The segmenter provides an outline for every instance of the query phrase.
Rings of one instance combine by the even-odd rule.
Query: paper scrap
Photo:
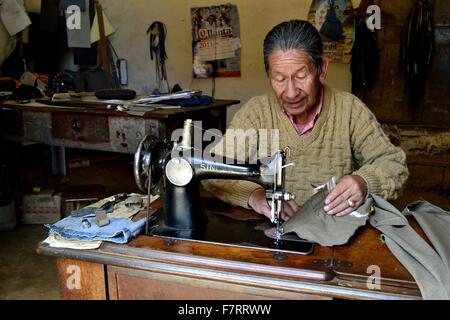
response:
[[[107,214],[109,218],[130,218],[132,217],[144,209],[147,205],[147,195],[142,195],[133,193],[128,195],[129,197],[133,196],[137,196],[141,198],[143,203],[143,207],[129,207],[125,206],[125,201],[123,201],[114,205],[113,212]],[[112,197],[106,198],[86,207],[95,208],[99,208],[103,205],[112,200],[113,200],[113,195]],[[159,195],[150,197],[150,203],[152,203],[159,198]]]
[[[233,50],[237,50],[241,48],[241,42],[239,37],[235,37],[230,40],[230,44],[233,49]]]
[[[54,248],[63,248],[81,250],[89,250],[98,249],[102,243],[102,241],[98,240],[85,242],[74,240],[68,240],[61,237],[55,234],[51,233],[49,235],[43,242]]]
[[[92,44],[100,40],[100,35],[98,17],[97,12],[96,12],[91,31],[91,44]],[[115,30],[105,13],[103,10],[103,16],[105,35],[106,37],[114,33],[116,31]]]
[[[0,7],[0,17],[6,29],[11,37],[22,31],[28,26],[31,25],[31,21],[28,16],[23,6],[22,6],[15,0],[3,0]]]
[[[197,43],[197,51],[198,57],[197,57],[199,61],[211,61],[232,58],[236,56],[235,50],[232,45],[232,39],[228,38],[219,38],[217,39],[207,40],[201,41]]]

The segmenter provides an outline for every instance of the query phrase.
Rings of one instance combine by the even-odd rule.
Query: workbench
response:
[[[262,249],[140,235],[126,244],[122,245],[104,242],[99,249],[86,251],[52,248],[42,242],[37,249],[38,254],[56,257],[60,290],[62,299],[181,299],[185,300],[196,299],[334,299],[421,299],[420,292],[413,278],[379,239],[380,232],[368,226],[358,230],[347,245],[334,247],[323,247],[316,244],[312,254],[282,253]],[[230,214],[257,214],[252,211],[231,206],[218,200],[204,198],[205,208],[211,212],[226,212]],[[411,225],[425,238],[417,224],[411,221]],[[161,201],[152,204],[153,212],[161,206]],[[381,271],[378,284],[375,272],[377,267]],[[79,281],[78,286],[73,286],[74,279]]]
[[[97,107],[90,104],[77,103],[72,106],[64,102],[49,104],[33,102],[25,104],[9,101],[0,103],[0,134],[4,138],[26,144],[33,143],[41,143],[53,146],[76,148],[134,154],[141,139],[146,135],[153,135],[158,138],[169,138],[174,130],[183,127],[184,120],[188,118],[201,121],[205,129],[214,128],[224,131],[226,127],[226,107],[240,103],[236,100],[214,100],[210,105],[202,106],[162,109],[146,112],[141,115],[132,115],[125,112],[106,109],[106,105]]]

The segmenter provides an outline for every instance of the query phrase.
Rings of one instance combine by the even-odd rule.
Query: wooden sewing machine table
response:
[[[61,297],[65,299],[186,299],[237,299],[241,300],[258,299],[421,299],[420,292],[413,278],[379,239],[380,232],[370,227],[359,229],[347,245],[332,248],[316,245],[313,254],[303,255],[292,253],[278,253],[268,250],[171,239],[140,235],[128,243],[122,245],[105,242],[97,250],[77,250],[52,248],[42,242],[37,249],[38,254],[56,257]],[[214,199],[205,199],[205,205],[208,210],[219,210],[234,214],[257,214],[245,209],[232,207]],[[380,287],[376,288],[376,267],[380,272]],[[158,201],[153,207],[157,209],[162,204]],[[79,281],[78,286],[74,285],[73,281]],[[412,222],[413,227],[417,229],[417,225]]]

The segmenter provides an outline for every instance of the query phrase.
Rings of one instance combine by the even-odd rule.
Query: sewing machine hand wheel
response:
[[[151,194],[155,195],[158,191],[163,172],[160,165],[161,161],[164,161],[166,152],[169,150],[164,142],[160,141],[156,137],[147,135],[140,142],[134,156],[134,166],[133,170],[136,183],[140,190],[146,192],[150,191]]]

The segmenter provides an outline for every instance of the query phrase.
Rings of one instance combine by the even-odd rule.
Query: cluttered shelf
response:
[[[86,299],[90,298],[103,299],[214,299],[218,298],[235,299],[265,298],[288,299],[323,299],[338,298],[361,299],[420,299],[420,292],[412,277],[379,240],[379,233],[374,229],[367,227],[358,232],[350,243],[337,247],[324,247],[316,244],[313,252],[308,255],[278,252],[261,248],[254,248],[243,245],[231,245],[144,235],[143,231],[136,237],[126,243],[120,244],[104,241],[97,249],[79,250],[40,243],[37,249],[38,254],[57,257],[61,294],[64,299]],[[209,212],[217,214],[221,212],[240,217],[255,215],[252,211],[231,206],[216,200],[203,198],[202,202]],[[70,266],[78,266],[82,275],[81,284],[82,290],[70,290],[66,285],[69,275],[67,271]],[[376,289],[367,286],[372,274],[366,270],[375,262],[379,263],[383,271],[380,288]],[[151,216],[163,205],[159,199],[152,203]],[[140,212],[132,220],[137,221],[146,216],[146,212]]]

